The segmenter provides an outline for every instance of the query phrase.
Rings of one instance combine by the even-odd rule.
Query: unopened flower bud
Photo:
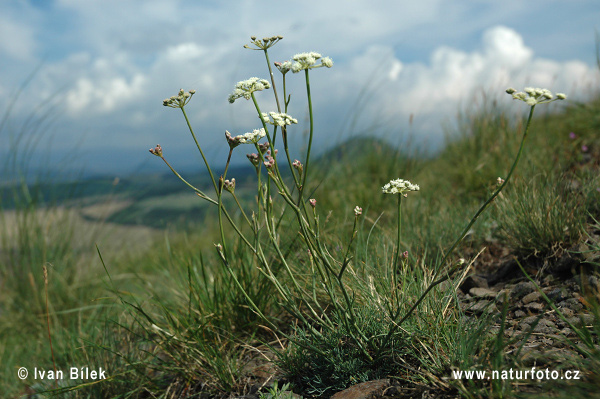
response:
[[[224,181],[224,189],[228,191],[233,194],[235,190],[235,187],[236,183],[235,178],[233,178],[230,180],[228,179]]]
[[[157,156],[162,157],[163,153],[162,150],[162,146],[161,148],[160,144],[157,144],[155,148],[153,148],[149,149],[149,152]]]

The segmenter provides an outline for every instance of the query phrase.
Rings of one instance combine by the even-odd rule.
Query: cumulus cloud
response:
[[[452,119],[460,105],[468,104],[476,90],[500,92],[506,87],[540,86],[568,93],[572,99],[598,77],[594,67],[568,55],[562,51],[540,53],[540,42],[547,39],[537,32],[548,28],[543,13],[552,13],[554,8],[516,0],[485,2],[458,1],[424,0],[419,2],[387,0],[375,7],[367,0],[324,2],[318,0],[290,3],[271,1],[242,0],[233,8],[218,2],[139,0],[124,2],[116,0],[99,1],[55,0],[42,7],[26,6],[28,20],[6,17],[25,13],[0,12],[0,53],[11,61],[0,78],[0,107],[39,61],[49,55],[23,98],[58,99],[65,112],[64,135],[74,137],[84,130],[90,133],[84,144],[91,147],[110,141],[123,148],[171,139],[174,127],[181,127],[178,113],[163,111],[161,101],[181,88],[198,90],[188,113],[202,141],[222,144],[223,129],[246,131],[255,127],[256,117],[251,102],[228,105],[226,99],[236,81],[255,76],[267,78],[262,52],[242,50],[250,35],[281,34],[286,38],[271,51],[271,61],[283,61],[299,51],[317,51],[333,58],[335,67],[310,72],[320,141],[337,129],[364,131],[375,125],[368,133],[383,134],[384,125],[403,132],[414,114],[413,132],[432,138],[441,138],[441,120]],[[290,112],[302,121],[307,110],[302,75],[288,78],[288,92],[293,94]],[[568,34],[555,35],[553,45],[573,48],[572,25]],[[274,110],[271,91],[259,94],[262,110]],[[276,17],[260,26],[257,21],[266,19],[264,9]],[[15,107],[12,112],[29,112],[30,104]],[[123,25],[122,15],[137,15]],[[581,1],[595,10],[592,0]],[[336,15],[329,19],[318,15]],[[510,28],[499,23],[513,23]]]
[[[35,32],[32,26],[24,23],[12,15],[4,13],[3,15],[0,15],[0,53],[4,57],[9,57],[19,61],[32,61],[34,53],[37,48],[37,44],[34,36]]]
[[[382,75],[386,80],[379,90],[381,102],[373,108],[382,109],[390,117],[397,115],[407,119],[409,115],[414,114],[428,121],[426,127],[431,128],[437,124],[439,132],[440,120],[456,112],[461,101],[469,101],[476,91],[500,91],[509,86],[519,87],[530,86],[537,86],[571,94],[571,98],[580,98],[590,93],[581,90],[583,83],[598,79],[598,72],[583,62],[574,60],[562,62],[535,57],[534,52],[525,44],[521,35],[512,29],[502,26],[496,26],[484,32],[479,50],[468,52],[445,46],[437,48],[431,55],[429,63],[402,63],[401,57],[393,56],[392,48],[373,47],[365,52],[360,58],[366,58],[365,65],[369,65],[378,57],[385,57],[386,70]]]

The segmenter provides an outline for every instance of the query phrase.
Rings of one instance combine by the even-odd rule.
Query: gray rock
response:
[[[548,298],[552,300],[554,302],[560,302],[565,300],[570,297],[564,288],[555,288],[547,294]]]
[[[490,299],[495,298],[496,296],[496,292],[486,288],[482,288],[474,287],[469,290],[469,294],[475,297]]]
[[[534,291],[524,296],[521,300],[524,304],[528,304],[528,303],[536,301],[541,298],[541,294],[537,291]]]
[[[484,313],[492,313],[497,311],[497,309],[495,305],[492,301],[486,300],[481,300],[468,307],[466,310],[471,312],[475,314],[476,315],[481,315]]]
[[[556,324],[551,321],[547,319],[541,319],[534,329],[534,332],[538,333],[549,334],[554,333],[557,329]]]
[[[529,281],[525,282],[522,282],[514,286],[510,293],[510,296],[511,300],[515,301],[519,300],[528,294],[535,291],[535,287],[533,283]]]
[[[541,303],[537,302],[532,302],[524,305],[524,308],[530,311],[535,312],[539,312],[543,310],[544,308],[544,307]]]
[[[583,307],[583,306],[579,300],[575,298],[569,298],[569,299],[562,301],[557,304],[557,307],[562,308],[568,308],[576,312],[584,308]]]
[[[380,396],[384,390],[386,388],[390,385],[390,381],[387,379],[380,379],[382,380],[377,380],[365,382],[358,384],[337,393],[332,396],[331,399],[369,399]]]
[[[559,308],[560,312],[562,313],[564,317],[568,318],[573,317],[575,313],[572,309],[568,308]]]
[[[489,288],[487,279],[481,276],[471,275],[466,277],[463,283],[461,284],[460,289],[465,293],[469,292],[473,288]]]

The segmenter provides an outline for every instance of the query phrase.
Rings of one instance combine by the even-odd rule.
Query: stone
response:
[[[496,293],[495,292],[491,290],[486,288],[482,288],[474,287],[469,290],[469,294],[475,297],[485,298],[487,299],[491,299],[496,297]]]
[[[534,312],[539,312],[543,310],[544,308],[544,307],[541,303],[537,302],[530,302],[532,303],[528,303],[523,307],[527,310]]]
[[[461,285],[460,288],[464,293],[468,293],[472,288],[489,288],[487,279],[481,276],[471,275],[466,277],[464,281]]]
[[[569,296],[565,291],[563,288],[555,288],[547,294],[548,298],[555,302],[560,302],[566,300]]]
[[[537,325],[535,327],[533,331],[537,333],[550,334],[555,332],[557,328],[555,324],[551,321],[547,319],[541,319]]]
[[[510,294],[510,290],[506,289],[503,289],[497,293],[496,298],[495,300],[497,305],[501,307],[505,304],[504,303],[509,301]]]
[[[579,300],[575,298],[569,298],[569,299],[562,301],[557,304],[557,307],[562,308],[567,308],[571,309],[576,312],[584,308],[583,307],[583,306]]]
[[[331,397],[331,399],[371,399],[380,396],[390,383],[389,379],[383,379],[379,380],[376,380],[364,382],[353,386],[342,391],[338,392]]]
[[[528,303],[536,301],[541,298],[541,295],[537,290],[526,295],[521,299],[524,304],[528,304]]]
[[[569,318],[574,316],[575,312],[572,309],[568,308],[559,308],[559,310],[565,318]]]
[[[466,311],[470,311],[476,315],[481,315],[484,313],[491,313],[498,310],[495,305],[492,301],[485,300],[482,300],[475,303],[467,308]]]
[[[510,293],[510,298],[514,301],[518,300],[522,298],[528,294],[535,291],[535,287],[533,283],[528,281],[526,282],[521,282],[514,286]]]

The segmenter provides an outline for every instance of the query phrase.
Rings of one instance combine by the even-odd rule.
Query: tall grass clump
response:
[[[369,243],[376,222],[366,224],[361,203],[356,203],[338,211],[346,214],[346,231],[330,231],[311,178],[319,174],[318,165],[312,161],[314,127],[313,90],[309,79],[315,69],[333,67],[333,60],[315,52],[295,54],[289,61],[271,64],[268,51],[281,40],[281,35],[259,39],[252,37],[246,48],[263,52],[268,67],[269,79],[254,77],[238,82],[229,98],[231,105],[245,99],[255,109],[258,121],[247,133],[236,135],[226,131],[224,136],[229,148],[221,176],[215,175],[185,111],[196,92],[182,90],[162,102],[164,106],[180,110],[210,178],[212,189],[208,193],[192,185],[172,167],[168,160],[168,150],[157,144],[150,152],[161,159],[200,198],[213,206],[218,220],[219,240],[215,245],[215,254],[234,286],[242,295],[248,310],[275,335],[289,340],[288,350],[279,351],[280,364],[289,378],[311,395],[326,395],[354,383],[380,377],[406,366],[409,357],[416,362],[425,355],[412,346],[411,341],[424,325],[440,324],[454,316],[447,310],[460,273],[470,264],[454,253],[476,221],[507,186],[522,157],[536,105],[566,99],[565,94],[554,95],[547,89],[526,88],[524,92],[506,90],[515,99],[525,102],[529,107],[528,117],[521,131],[512,165],[503,152],[499,150],[496,164],[504,160],[503,172],[493,176],[488,184],[497,183],[492,192],[483,197],[481,205],[441,252],[432,257],[416,256],[407,249],[419,247],[419,242],[408,244],[404,234],[407,222],[418,224],[419,220],[403,218],[405,210],[420,195],[421,187],[413,182],[392,175],[385,178],[382,192],[393,205],[393,240],[379,236],[380,245],[373,249]],[[255,173],[256,197],[250,204],[237,199],[235,177],[228,174],[233,152],[244,147],[250,148],[247,158]],[[308,116],[308,140],[305,153],[296,160],[288,143],[288,134],[293,134],[298,120],[287,112],[292,101],[304,101]],[[161,321],[148,319],[156,331],[164,331],[163,340],[184,342],[192,350],[200,338],[189,339],[173,331],[189,333],[191,325],[167,311]],[[255,287],[266,282],[278,306],[293,320],[294,328],[290,328],[261,298]],[[302,75],[306,94],[300,98],[288,94],[289,79],[296,74]],[[259,105],[263,92],[270,89],[273,93],[277,109],[266,111]],[[423,187],[430,199],[437,188]],[[191,284],[188,289],[191,303],[195,294]],[[505,136],[509,137],[509,126],[502,124]],[[232,198],[233,202],[225,203],[225,196]],[[446,291],[439,288],[446,281]]]
[[[47,165],[50,148],[43,145],[44,135],[58,115],[55,100],[30,107],[34,110],[20,122],[12,113],[12,107],[18,103],[20,90],[11,100],[0,121],[0,137],[4,143],[0,171],[3,180],[0,184],[0,376],[1,397],[52,397],[52,393],[41,393],[65,388],[82,381],[52,381],[34,378],[34,369],[55,371],[88,365],[108,369],[118,361],[109,358],[105,351],[96,351],[87,344],[107,344],[106,328],[97,324],[113,310],[97,299],[105,295],[102,277],[94,267],[97,261],[92,250],[97,231],[95,225],[82,223],[75,200],[67,205],[77,184],[60,184],[64,190],[59,193],[52,189],[57,180]],[[19,378],[18,372],[22,367],[30,371],[25,379]],[[21,89],[34,77],[33,72]]]
[[[555,256],[568,249],[583,237],[586,215],[585,197],[569,187],[570,180],[545,174],[541,174],[528,179],[518,179],[515,184],[497,203],[497,209],[499,225],[498,235],[503,243],[519,255],[531,255],[539,257],[550,256]]]

